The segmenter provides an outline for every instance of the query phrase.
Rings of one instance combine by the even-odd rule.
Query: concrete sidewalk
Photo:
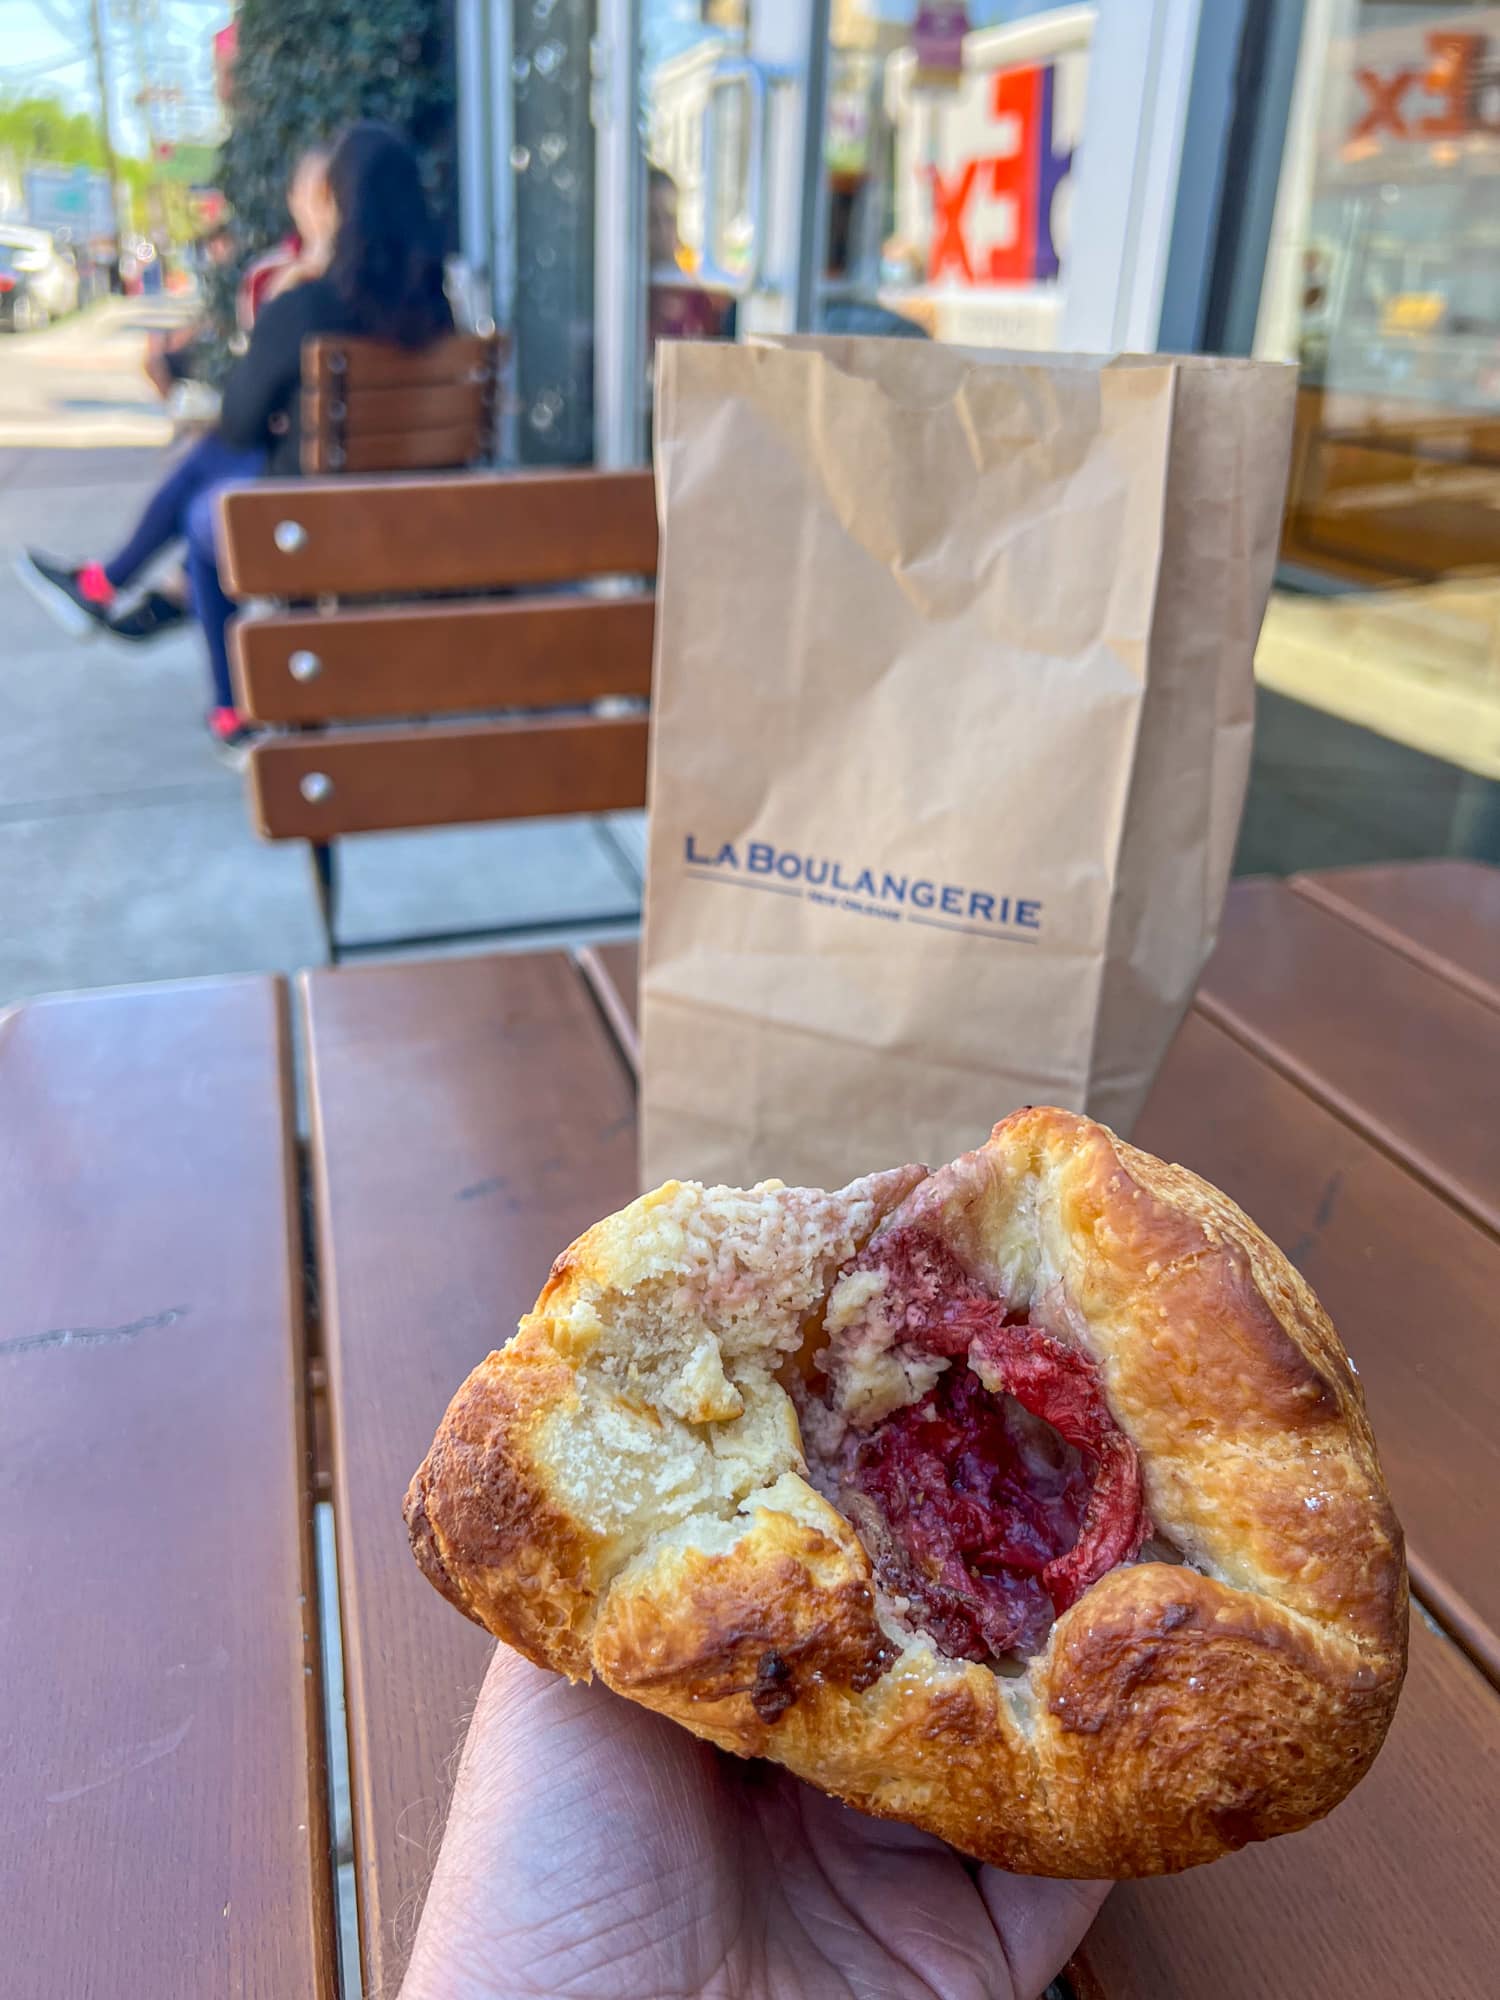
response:
[[[0,1006],[44,991],[244,970],[292,970],[319,962],[323,953],[304,847],[261,843],[250,831],[240,778],[216,762],[203,729],[207,682],[193,634],[134,649],[106,639],[82,644],[65,636],[18,583],[10,559],[26,543],[71,561],[104,555],[120,539],[165,461],[159,448],[0,448]],[[637,816],[610,821],[556,821],[367,838],[344,843],[341,935],[353,939],[594,916],[631,920],[639,907],[643,835]]]
[[[170,441],[172,426],[165,410],[142,374],[146,335],[185,323],[195,310],[190,298],[106,299],[40,333],[9,337],[3,342],[4,365],[0,372],[0,447],[44,446],[50,449],[79,450],[129,446],[161,446]]]

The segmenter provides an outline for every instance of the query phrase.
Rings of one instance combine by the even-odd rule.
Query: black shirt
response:
[[[326,277],[299,283],[269,302],[257,316],[246,353],[229,374],[223,390],[219,428],[224,441],[242,450],[264,445],[270,451],[268,470],[280,476],[295,476],[300,470],[300,404],[301,354],[303,339],[320,334],[358,332],[358,315]]]
[[[259,445],[269,448],[268,471],[277,476],[296,476],[300,471],[300,397],[302,345],[307,338],[322,334],[360,334],[360,313],[344,299],[326,276],[299,283],[266,304],[256,319],[247,352],[230,373],[224,387],[219,424],[220,435],[232,446],[249,449]]]

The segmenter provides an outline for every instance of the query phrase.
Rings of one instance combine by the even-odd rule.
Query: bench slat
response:
[[[602,574],[653,575],[658,557],[655,506],[650,472],[572,471],[375,479],[340,478],[323,481],[262,482],[226,490],[220,502],[226,588],[235,597],[262,595],[311,600],[321,595],[453,591],[570,581]],[[300,528],[304,539],[296,547],[278,548],[274,533],[282,525]]]
[[[1388,1741],[1370,1775],[1330,1817],[1308,1831],[1246,1850],[1215,1865],[1163,1880],[1123,1884],[1114,1890],[1069,1972],[1080,2000],[1346,2000],[1350,1995],[1402,1995],[1404,2000],[1447,2000],[1485,1990],[1500,1949],[1500,1907],[1494,1894],[1494,1796],[1500,1765],[1500,1699],[1455,1648],[1429,1631],[1418,1617],[1412,1621],[1410,1673]]]
[[[367,337],[343,335],[320,335],[305,341],[302,354],[303,383],[363,393],[393,388],[403,390],[486,376],[497,366],[504,337],[493,334],[453,334],[421,349],[405,349]]]
[[[647,732],[645,717],[586,717],[342,731],[321,735],[276,737],[253,748],[248,773],[256,827],[266,837],[322,841],[361,832],[640,808],[646,800]]]
[[[396,473],[462,468],[474,463],[484,449],[484,441],[472,421],[425,428],[352,436],[340,447],[317,436],[308,436],[303,455],[304,469],[311,474],[340,473],[359,474]]]
[[[282,613],[238,619],[231,631],[243,707],[255,718],[270,723],[307,723],[477,711],[499,707],[540,708],[584,704],[610,694],[649,697],[655,600],[647,593],[614,598],[558,597],[436,601],[417,607],[381,607],[338,611],[331,615]],[[294,678],[291,659],[303,651],[315,655],[320,665],[313,678]]]
[[[1327,871],[1293,878],[1290,886],[1299,894],[1352,923],[1493,1007],[1500,1008],[1500,868],[1462,859]]]
[[[1500,1685],[1500,1566],[1493,1557],[1494,1524],[1500,1517],[1500,1349],[1492,1335],[1494,1300],[1500,1296],[1500,1243],[1279,1073],[1201,1015],[1191,1013],[1174,1043],[1132,1137],[1151,1151],[1188,1165],[1225,1189],[1290,1256],[1324,1303],[1361,1372],[1386,1474],[1406,1533],[1414,1583],[1435,1613]]]
[[[291,1146],[289,1049],[281,983],[255,977],[30,1003],[0,1021],[0,1236],[7,1266],[0,1301],[0,1457],[7,1497],[0,1532],[0,1760],[6,1780],[0,1871],[5,1993],[19,2000],[75,1995],[306,1994],[329,2000],[335,1991],[330,1867],[303,1388],[302,1269]]]
[[[379,389],[347,388],[337,384],[302,390],[301,421],[304,436],[317,432],[325,421],[332,423],[340,404],[345,412],[339,421],[347,441],[374,435],[390,437],[414,431],[464,427],[472,438],[483,416],[487,398],[483,382],[454,380],[427,384]]]
[[[401,1498],[451,1396],[470,1367],[508,1337],[537,1294],[553,1255],[595,1220],[635,1194],[635,1130],[631,1084],[579,975],[563,955],[510,955],[318,972],[305,976],[316,1196],[330,1377],[349,1720],[366,1992],[395,1993],[431,1865],[459,1744],[492,1643],[435,1595],[410,1556],[400,1518]]]
[[[1500,1232],[1500,1022],[1492,1008],[1277,882],[1235,883],[1227,899],[1220,941],[1201,982],[1197,1003],[1203,1011],[1491,1229]]]

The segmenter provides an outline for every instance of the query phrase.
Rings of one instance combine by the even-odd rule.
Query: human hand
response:
[[[969,1861],[937,1840],[902,1823],[872,1820],[810,1789],[772,1765],[738,1763],[669,1722],[596,1686],[573,1686],[498,1646],[480,1695],[401,2000],[796,2000],[1034,2000],[1080,1939],[1103,1901],[1108,1884],[1018,1877]]]

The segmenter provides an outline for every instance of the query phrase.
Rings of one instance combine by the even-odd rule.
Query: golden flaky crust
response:
[[[747,1197],[671,1184],[590,1231],[559,1260],[532,1316],[461,1388],[408,1495],[407,1518],[423,1570],[455,1605],[542,1665],[604,1682],[736,1754],[768,1757],[865,1810],[910,1820],[1007,1869],[1072,1876],[1130,1876],[1177,1870],[1318,1818],[1358,1782],[1384,1739],[1405,1669],[1406,1578],[1403,1552],[1356,1379],[1329,1320],[1300,1276],[1232,1202],[1186,1170],[1152,1159],[1081,1116],[1037,1108],[1004,1120],[985,1147],[929,1177],[909,1168],[828,1196],[770,1186]],[[1151,1520],[1184,1561],[1138,1560],[1110,1570],[1056,1621],[1044,1650],[1013,1675],[945,1656],[892,1612],[850,1523],[812,1485],[791,1403],[778,1383],[853,1254],[912,1224],[941,1235],[979,1279],[1090,1357],[1115,1421],[1137,1447]]]

